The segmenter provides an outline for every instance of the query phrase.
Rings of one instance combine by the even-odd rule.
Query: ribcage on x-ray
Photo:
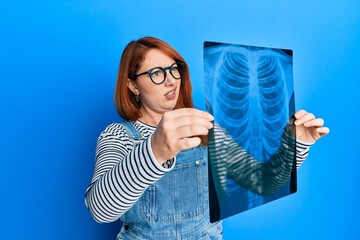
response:
[[[291,58],[283,53],[266,49],[248,48],[242,47],[223,51],[217,58],[210,59],[212,66],[217,66],[212,69],[213,74],[208,74],[212,79],[210,82],[212,90],[212,95],[209,101],[216,121],[230,133],[236,142],[237,142],[248,152],[260,161],[266,161],[278,150],[281,134],[288,118],[288,97],[285,79],[287,75],[284,67]]]

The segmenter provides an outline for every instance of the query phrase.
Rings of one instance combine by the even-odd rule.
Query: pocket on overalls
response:
[[[142,238],[135,236],[136,234],[135,235],[130,232],[133,230],[129,229],[126,225],[124,226],[122,226],[122,227],[116,238],[116,240],[142,240]]]
[[[208,191],[207,168],[207,159],[201,159],[190,162],[175,165],[173,170],[167,173],[157,182],[146,190],[140,200],[142,207],[142,215],[145,220],[149,222],[174,222],[195,217],[200,215],[207,211],[208,205]]]

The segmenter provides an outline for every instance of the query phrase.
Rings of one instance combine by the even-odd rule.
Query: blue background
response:
[[[5,1],[0,8],[0,93],[1,110],[0,239],[114,239],[120,223],[106,224],[96,224],[83,204],[84,193],[92,175],[94,154],[97,136],[106,125],[119,119],[113,105],[113,92],[120,55],[127,42],[146,35],[152,35],[166,40],[180,52],[189,63],[193,82],[195,103],[199,108],[205,109],[202,58],[202,44],[203,40],[294,49],[294,77],[295,97],[297,109],[304,108],[324,118],[331,131],[330,135],[315,144],[308,159],[298,173],[298,193],[224,220],[225,239],[346,239],[360,237],[360,227],[358,223],[360,195],[357,188],[360,182],[360,159],[357,152],[360,132],[356,122],[359,118],[360,56],[360,1],[354,0],[340,1],[287,1],[283,0],[263,1],[258,0],[208,1],[85,1],[80,0],[36,1]]]

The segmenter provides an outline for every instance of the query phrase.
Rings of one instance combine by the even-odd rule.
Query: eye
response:
[[[176,65],[174,66],[172,66],[171,69],[172,72],[178,72],[179,71],[179,67]]]
[[[162,73],[162,71],[158,69],[156,69],[151,72],[151,77],[156,77],[161,75]]]

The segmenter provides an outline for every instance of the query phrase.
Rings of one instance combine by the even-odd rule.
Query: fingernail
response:
[[[300,125],[301,124],[301,120],[297,120],[293,123],[296,125]]]

